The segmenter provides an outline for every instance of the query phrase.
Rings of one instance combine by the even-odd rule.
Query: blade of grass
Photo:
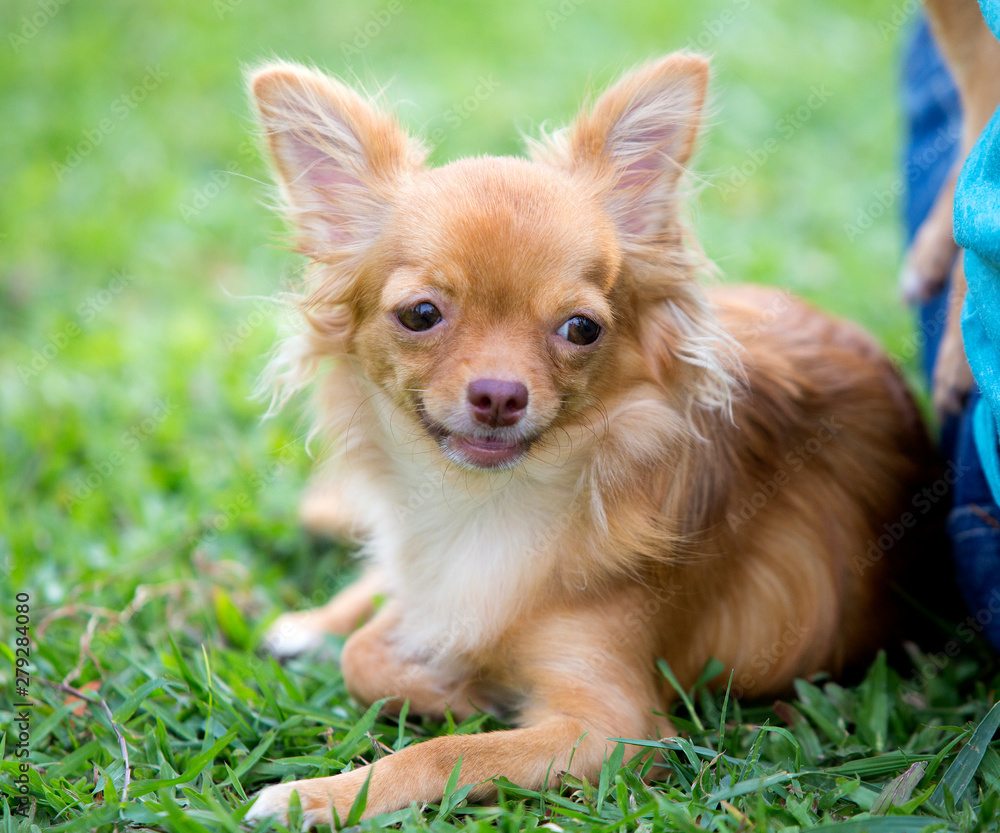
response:
[[[468,784],[461,788],[457,788],[462,762],[462,757],[459,758],[448,779],[436,818],[438,820],[442,820],[463,801],[471,790],[474,784]]]
[[[374,770],[374,766],[369,768],[366,778],[353,803],[349,812],[345,823],[347,827],[353,827],[359,823],[367,805],[367,799],[371,778]]]
[[[728,707],[731,688],[735,670],[731,670],[721,710],[719,724],[719,746],[720,750],[725,748],[725,721]]]
[[[384,698],[371,704],[363,716],[354,725],[333,751],[334,757],[340,758],[353,752],[358,741],[371,730],[383,705],[391,698]]]
[[[113,718],[116,723],[125,723],[132,717],[140,704],[153,693],[171,685],[170,681],[160,677],[148,681],[134,691],[120,707],[114,713]]]
[[[738,782],[709,794],[705,800],[713,807],[715,803],[762,790],[777,784],[785,783],[795,778],[797,773],[779,772],[766,776],[753,778]]]
[[[927,816],[883,816],[852,819],[815,828],[827,833],[921,833],[929,828],[935,831],[955,831],[955,827],[946,823],[938,822]]]
[[[946,786],[957,804],[963,797],[982,761],[990,742],[1000,726],[1000,702],[996,702],[976,728],[967,744],[960,751],[942,778],[930,799],[930,803],[942,806],[945,796],[944,790]]]
[[[803,711],[830,740],[838,744],[843,742],[849,736],[842,717],[835,707],[819,688],[804,680],[796,679],[794,683],[794,687]]]
[[[888,731],[890,706],[889,705],[887,664],[885,651],[880,651],[870,669],[863,685],[863,695],[859,711],[858,728],[863,739],[877,752],[884,752]]]
[[[398,734],[397,739],[394,745],[394,750],[398,751],[404,747],[405,737],[405,725],[409,710],[410,702],[407,697],[403,704],[398,717]]]
[[[756,768],[763,748],[763,743],[765,736],[765,728],[770,724],[766,721],[757,731],[751,743],[747,758],[743,761],[739,775],[738,780],[743,781],[750,771]]]
[[[707,759],[713,759],[720,757],[733,765],[742,765],[746,762],[742,759],[727,755],[723,755],[709,748],[694,745],[684,739],[675,737],[665,738],[657,741],[611,737],[607,740],[648,748],[685,752],[686,755],[688,749]]]
[[[871,809],[872,816],[885,815],[891,807],[899,807],[909,801],[915,789],[923,777],[927,767],[927,762],[916,762],[903,773],[888,783],[879,794]]]
[[[601,812],[608,793],[612,777],[621,768],[624,756],[624,743],[618,742],[611,754],[605,761],[600,773],[598,790],[596,802],[596,809],[599,814]]]
[[[705,732],[704,727],[694,708],[693,704],[687,692],[681,687],[668,663],[663,658],[658,658],[656,662],[658,668],[663,675],[671,684],[680,697],[690,715],[692,720],[700,732]]]
[[[153,779],[142,781],[133,781],[130,790],[130,794],[134,799],[162,789],[193,781],[207,766],[222,749],[226,748],[238,734],[238,730],[232,729],[208,749],[192,758],[184,772],[176,778],[164,779]]]

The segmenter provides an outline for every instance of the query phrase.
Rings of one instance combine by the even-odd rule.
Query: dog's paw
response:
[[[244,818],[244,822],[253,823],[269,818],[284,826],[288,826],[291,797],[293,792],[298,792],[302,813],[303,828],[308,829],[322,824],[333,825],[330,797],[326,797],[327,801],[318,800],[306,786],[307,781],[295,781],[268,787],[261,791]]]
[[[334,809],[341,822],[346,821],[360,789],[364,784],[368,767],[332,777],[297,780],[267,787],[260,792],[244,818],[245,822],[257,822],[270,818],[287,827],[292,793],[297,792],[302,812],[303,826],[306,829],[320,825],[334,825]],[[370,814],[363,814],[364,819]]]
[[[267,787],[258,794],[249,810],[244,817],[244,821],[248,823],[257,822],[270,818],[284,826],[288,825],[289,806],[295,782],[287,784],[280,784]]]
[[[262,644],[262,649],[277,659],[288,659],[317,649],[323,642],[323,632],[315,627],[314,617],[310,616],[311,611],[281,614],[266,632]]]

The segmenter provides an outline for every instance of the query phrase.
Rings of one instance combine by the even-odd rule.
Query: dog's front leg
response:
[[[436,802],[442,798],[444,786],[461,760],[459,786],[476,785],[469,794],[470,799],[482,801],[495,793],[490,780],[500,774],[527,788],[540,788],[559,781],[578,742],[572,770],[592,774],[600,765],[605,744],[589,737],[594,729],[584,721],[568,716],[555,716],[533,727],[474,735],[454,735],[436,738],[407,748],[351,772],[331,777],[301,780],[269,787],[262,791],[247,816],[250,821],[270,816],[285,820],[292,791],[298,793],[306,825],[333,824],[333,809],[343,823],[366,780],[370,778],[364,819],[401,809],[416,803]]]
[[[565,772],[595,780],[611,744],[605,739],[619,732],[624,736],[632,734],[625,726],[622,730],[602,729],[583,718],[553,714],[534,726],[474,735],[450,735],[416,744],[349,773],[330,777],[295,781],[263,789],[247,816],[251,820],[272,816],[285,821],[291,794],[297,791],[306,825],[332,824],[334,808],[341,821],[345,820],[365,781],[370,778],[366,805],[362,820],[413,805],[441,800],[444,787],[455,767],[460,765],[458,786],[474,785],[468,796],[473,801],[485,801],[496,794],[490,779],[501,775],[528,789],[542,789],[558,784]],[[637,747],[630,747],[631,755],[644,751]]]
[[[501,775],[526,788],[541,789],[557,785],[565,772],[592,780],[598,778],[603,760],[613,746],[610,737],[639,738],[673,733],[666,721],[658,724],[651,710],[659,706],[652,688],[643,684],[635,685],[635,669],[617,666],[604,654],[596,665],[592,654],[582,654],[574,661],[565,655],[571,651],[563,644],[563,655],[551,658],[546,667],[527,669],[522,679],[532,688],[522,713],[523,728],[481,734],[444,736],[416,744],[351,772],[331,777],[295,781],[263,789],[247,816],[250,820],[271,816],[285,819],[292,791],[297,791],[307,825],[331,824],[334,810],[343,822],[366,781],[370,779],[363,819],[405,808],[412,804],[439,801],[451,773],[460,765],[458,786],[473,785],[468,797],[474,801],[488,800],[496,793],[490,779]],[[627,748],[628,755],[640,754],[645,749],[633,745]]]
[[[385,707],[397,713],[405,701],[409,701],[411,712],[438,718],[443,717],[447,708],[459,720],[474,714],[478,708],[494,710],[484,698],[476,696],[473,686],[455,670],[456,665],[450,657],[431,654],[425,657],[412,657],[402,650],[395,639],[399,618],[391,601],[378,615],[348,639],[341,654],[341,668],[348,691],[355,700],[365,705],[390,697]]]

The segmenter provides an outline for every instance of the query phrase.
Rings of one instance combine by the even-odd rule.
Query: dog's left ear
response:
[[[700,124],[708,77],[708,62],[700,56],[677,52],[629,73],[602,94],[590,110],[584,110],[566,132],[556,136],[548,146],[535,151],[543,160],[597,178],[610,211],[616,221],[626,244],[654,243],[666,232],[676,214],[675,202],[678,180],[691,154]]]

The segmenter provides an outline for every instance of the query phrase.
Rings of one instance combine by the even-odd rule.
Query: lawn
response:
[[[385,89],[403,121],[429,138],[437,163],[472,153],[518,153],[521,134],[570,119],[583,96],[635,62],[690,45],[714,55],[713,107],[696,166],[703,177],[694,213],[706,247],[727,279],[782,285],[873,330],[917,383],[914,328],[894,286],[900,257],[897,64],[914,2],[708,0],[704,3],[568,0],[467,3],[424,0],[286,4],[217,0],[134,3],[123,0],[7,0],[0,9],[0,591],[0,709],[3,800],[0,829],[236,831],[254,790],[290,776],[329,774],[439,733],[475,731],[492,720],[440,724],[412,718],[401,723],[358,708],[345,694],[332,639],[324,654],[281,665],[254,653],[264,628],[279,611],[322,602],[351,575],[349,552],[309,537],[296,524],[297,500],[312,463],[304,445],[305,421],[295,407],[264,423],[252,390],[279,328],[278,309],[266,299],[295,278],[303,264],[286,249],[243,89],[242,69],[274,55],[299,60]],[[696,687],[673,713],[685,736],[661,749],[669,764],[644,784],[640,767],[609,760],[600,782],[540,795],[503,782],[495,806],[468,806],[460,794],[363,825],[406,829],[763,830],[793,827],[883,831],[996,829],[1000,761],[989,724],[973,737],[994,701],[997,666],[966,622],[942,621],[940,654],[909,646],[908,660],[875,662],[861,681],[802,680],[783,702],[739,703]],[[31,641],[27,680],[15,674],[19,638]]]

